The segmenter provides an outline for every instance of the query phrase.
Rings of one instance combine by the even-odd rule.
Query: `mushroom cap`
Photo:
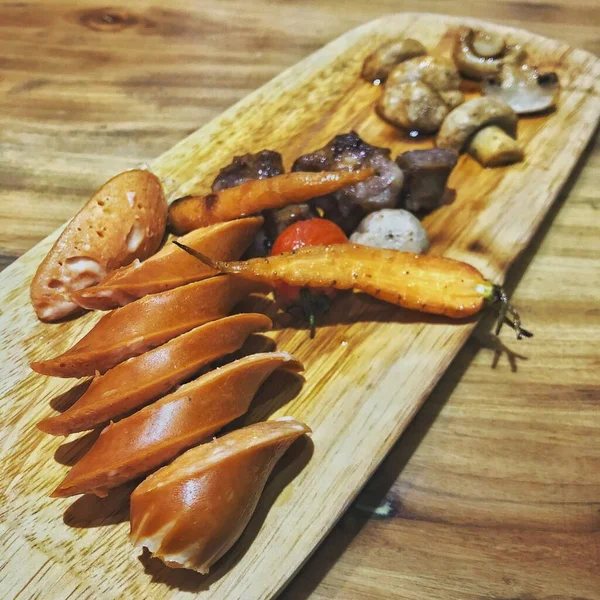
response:
[[[438,93],[450,111],[455,108],[464,102],[464,97],[463,93],[459,90],[451,90],[447,91],[442,91]]]
[[[439,57],[425,56],[409,59],[396,66],[390,73],[388,79],[388,85],[417,81],[421,81],[437,91],[443,91],[458,90],[460,86],[460,76],[455,66],[450,59]]]
[[[382,82],[386,80],[391,70],[398,64],[408,59],[427,54],[427,49],[417,40],[408,38],[404,39],[394,39],[382,45],[374,52],[365,59],[361,74],[362,78],[371,82]]]
[[[451,111],[443,122],[437,137],[437,147],[454,149],[460,152],[471,138],[481,129],[492,124],[499,127],[512,137],[516,136],[517,116],[513,109],[506,103],[496,99],[487,97],[480,97],[468,101]]]
[[[523,48],[519,45],[510,45],[505,43],[503,51],[495,56],[480,56],[475,50],[473,46],[473,41],[478,32],[470,28],[466,28],[462,30],[453,50],[453,58],[456,65],[461,74],[477,81],[490,77],[498,76],[504,64],[520,64],[525,60],[526,54]],[[487,33],[488,37],[493,37],[494,34]]]
[[[518,114],[529,114],[545,110],[555,106],[560,89],[560,85],[556,73],[549,73],[539,74],[536,69],[525,65],[520,66],[510,65],[505,65],[501,72],[500,78],[490,79],[483,84],[482,89],[486,96],[500,100],[506,103]]]
[[[429,86],[420,81],[411,81],[396,83],[387,83],[384,92],[380,97],[376,106],[377,113],[385,120],[394,125],[412,131],[417,131],[427,133],[433,133],[439,129],[448,114],[449,110],[441,96]]]

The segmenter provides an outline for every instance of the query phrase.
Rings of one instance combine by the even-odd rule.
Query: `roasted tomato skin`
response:
[[[276,239],[271,250],[271,255],[275,255],[294,251],[302,247],[308,246],[325,245],[348,242],[348,239],[340,227],[331,220],[319,218],[313,218],[308,220],[298,221],[287,227]]]
[[[339,226],[332,221],[320,218],[314,218],[308,220],[298,221],[290,225],[278,236],[273,245],[270,254],[275,255],[294,251],[306,246],[328,245],[348,242],[348,238]],[[299,302],[301,288],[281,283],[276,286],[277,295],[280,302],[286,306]],[[333,288],[315,288],[311,290],[314,294],[326,295],[332,300],[336,292]]]

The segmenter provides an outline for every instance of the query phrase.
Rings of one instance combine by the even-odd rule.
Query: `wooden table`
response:
[[[494,345],[484,321],[386,460],[335,529],[284,593],[284,598],[528,599],[600,599],[600,393],[600,296],[599,217],[600,151],[593,143],[529,250],[512,270],[508,285],[536,335],[533,340],[503,348]],[[5,2],[0,7],[0,269],[67,220],[103,181],[122,170],[153,158],[243,96],[339,34],[363,22],[400,9],[463,14],[518,26],[598,53],[600,10],[596,0],[550,2],[474,1],[461,3],[378,0],[289,1],[132,1],[108,9],[90,1],[47,0],[43,3]]]

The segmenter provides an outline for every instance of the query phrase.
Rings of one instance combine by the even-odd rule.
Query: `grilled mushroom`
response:
[[[438,130],[449,111],[461,103],[464,99],[459,89],[460,79],[458,72],[452,62],[446,59],[427,56],[408,60],[395,67],[390,73],[384,91],[377,105],[377,111],[385,120],[397,126],[413,131],[432,133]]]
[[[421,82],[417,81],[408,83],[402,83],[392,86],[387,86],[377,105],[377,112],[383,119],[396,126],[411,131],[415,131],[423,133],[433,133],[438,130],[442,122],[448,114],[449,110],[441,97],[432,88]]]
[[[418,40],[409,39],[398,39],[392,40],[380,46],[377,50],[367,57],[364,62],[361,75],[363,79],[377,84],[384,82],[387,78],[391,70],[398,64],[406,60],[419,56],[427,54],[427,50]]]
[[[483,91],[486,96],[500,100],[506,103],[518,114],[529,114],[549,109],[555,106],[560,89],[560,85],[556,73],[552,72],[544,73],[539,73],[536,68],[528,65],[511,65],[503,66],[499,77],[488,79],[483,85]]]
[[[483,97],[473,99],[454,109],[447,117],[442,125],[437,138],[437,147],[453,149],[459,152],[466,150],[484,166],[498,166],[517,162],[523,159],[523,151],[514,138],[516,135],[517,115],[508,104],[492,98]]]
[[[460,77],[456,68],[451,61],[446,58],[427,56],[408,60],[394,68],[390,74],[388,80],[388,84],[393,84],[405,82],[420,81],[428,85],[435,90],[439,92],[454,91],[458,90],[460,85]]]
[[[493,33],[465,28],[461,33],[453,51],[453,59],[460,73],[465,76],[479,81],[489,77],[497,76],[504,65],[509,64],[518,65],[525,61],[526,53],[520,45],[509,45],[503,37]]]

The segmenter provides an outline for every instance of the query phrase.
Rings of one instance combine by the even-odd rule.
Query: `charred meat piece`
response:
[[[212,191],[217,192],[227,188],[235,187],[251,180],[270,178],[284,173],[284,169],[281,154],[271,150],[263,150],[255,154],[250,153],[240,156],[235,156],[232,163],[221,169],[214,181],[212,185]]]
[[[373,146],[361,139],[355,131],[335,137],[322,148],[299,157],[292,166],[292,171],[353,171],[363,168],[372,168],[376,170],[376,175],[362,182],[350,186],[333,194],[316,199],[310,203],[323,211],[325,217],[334,221],[347,233],[353,230],[365,214],[377,210],[396,207],[402,188],[404,177],[402,171],[391,158],[389,149]]]
[[[397,157],[396,163],[403,171],[405,176],[404,197],[404,207],[410,211],[433,210],[442,204],[447,181],[452,170],[456,164],[459,156],[456,150],[435,148],[434,149],[416,150],[407,151]]]
[[[270,211],[265,214],[265,223],[264,228],[268,236],[267,249],[282,232],[287,227],[298,221],[321,217],[325,217],[341,227],[347,235],[354,230],[364,214],[360,206],[339,201],[335,198],[335,194],[317,197],[309,203],[295,204],[278,210]]]
[[[217,192],[229,188],[235,187],[252,180],[270,178],[284,173],[284,169],[281,154],[272,150],[263,150],[254,154],[250,153],[240,156],[235,156],[232,162],[220,170],[212,185],[212,191]],[[265,215],[266,223],[264,227],[259,230],[254,240],[244,256],[244,258],[267,255],[270,245],[265,229],[269,220],[269,213],[278,211],[267,211]]]
[[[245,260],[250,258],[263,257],[268,254],[273,242],[272,238],[266,233],[265,228],[267,219],[267,215],[265,212],[265,226],[259,229],[254,239],[249,247],[243,255],[241,259]]]
[[[311,219],[319,215],[317,211],[307,203],[293,204],[277,210],[269,211],[265,216],[265,229],[269,239],[274,240],[290,225],[298,221]]]

